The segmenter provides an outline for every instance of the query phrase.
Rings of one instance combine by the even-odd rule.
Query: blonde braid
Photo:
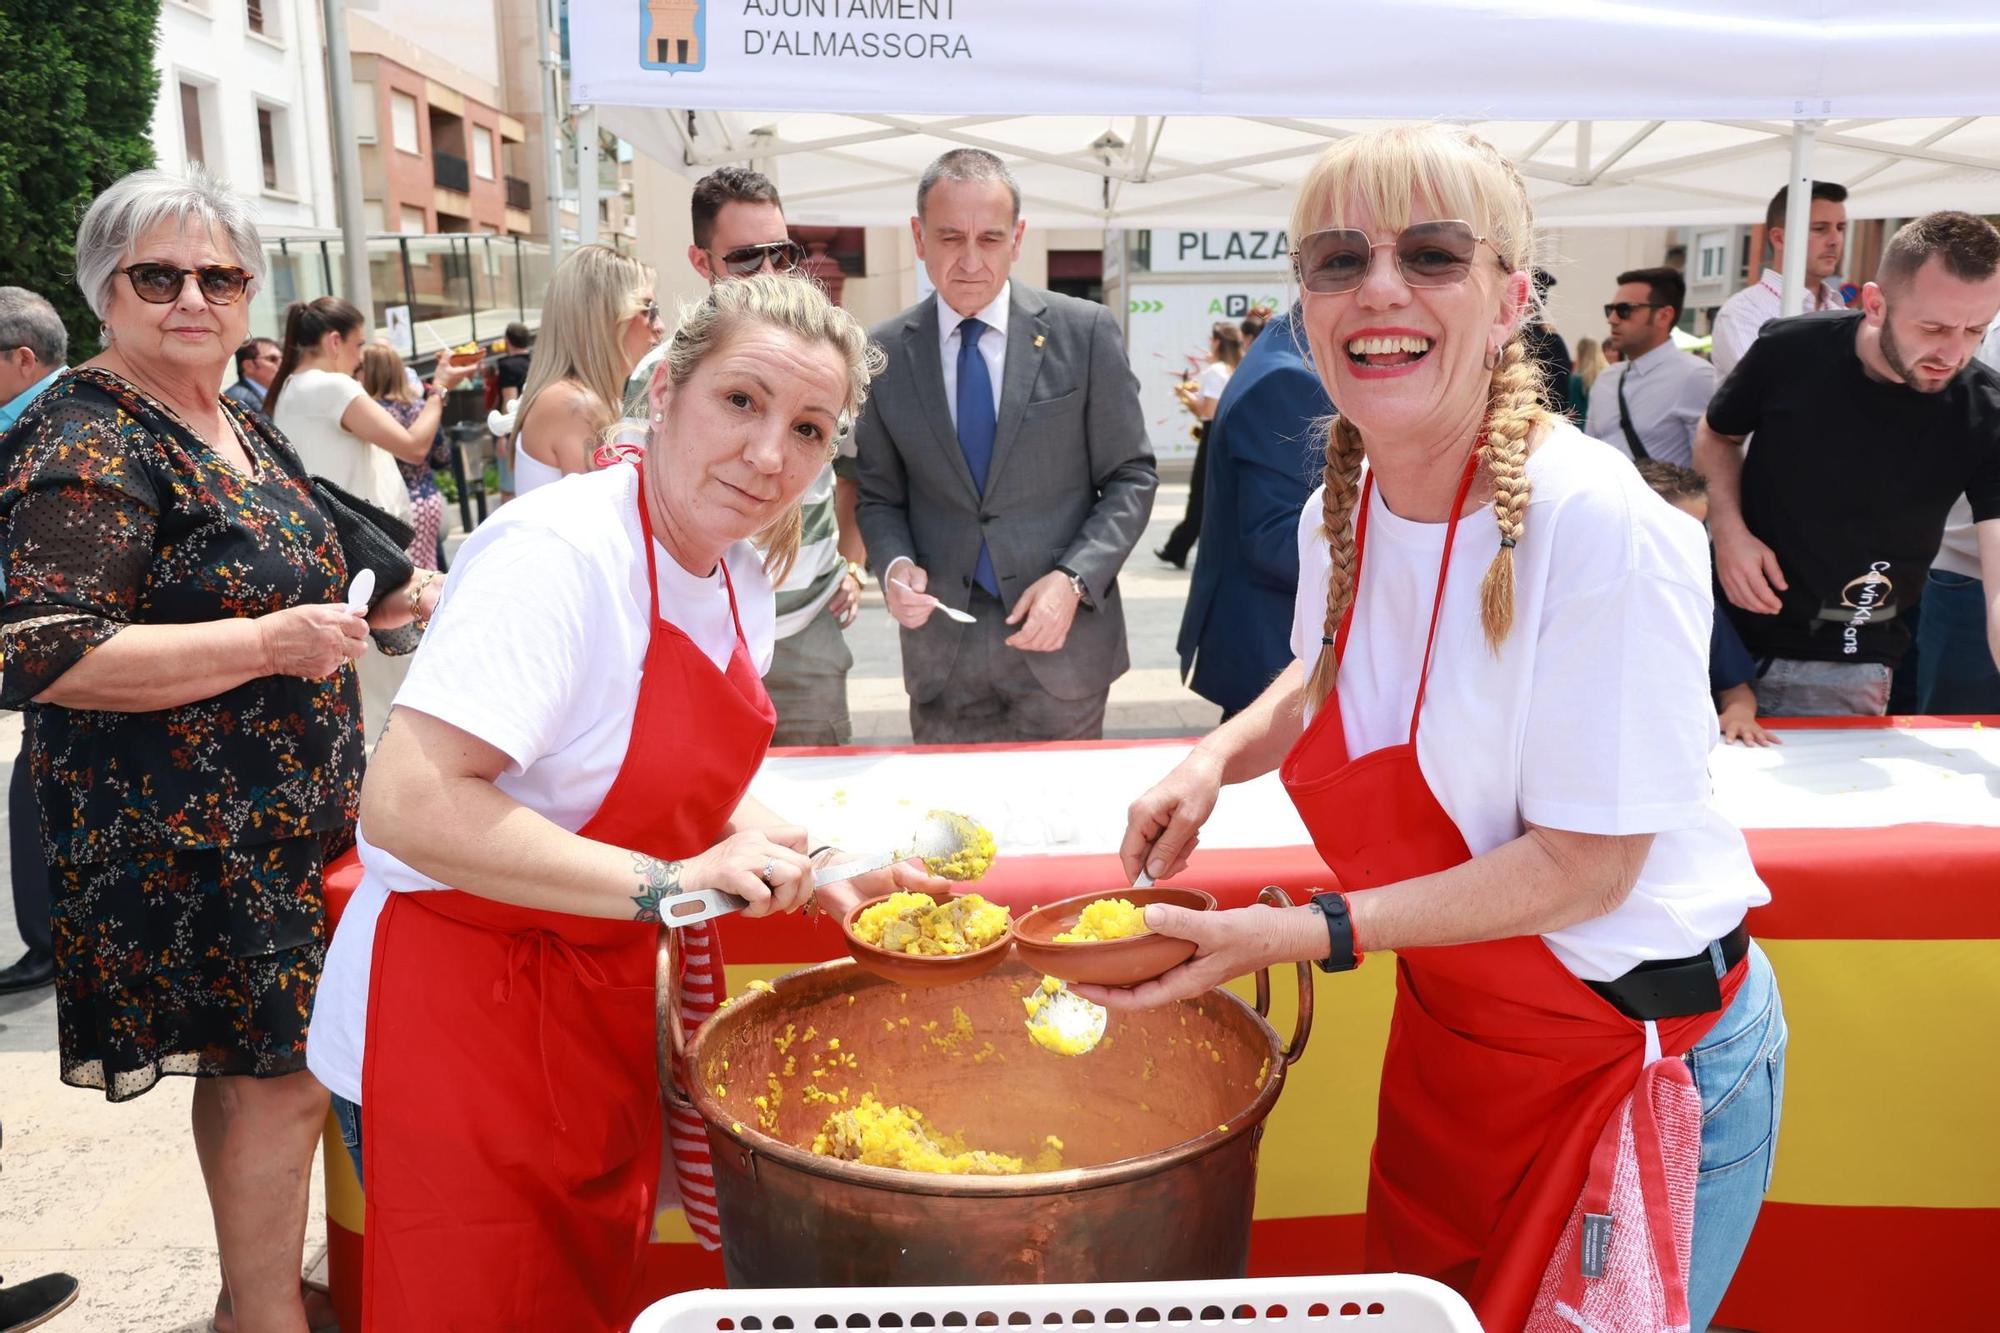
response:
[[[1514,610],[1514,547],[1524,534],[1530,487],[1525,468],[1530,436],[1549,419],[1541,404],[1540,374],[1518,337],[1506,343],[1492,376],[1482,460],[1494,488],[1493,511],[1502,540],[1484,578],[1481,590],[1482,621],[1489,648],[1497,654],[1511,628]]]
[[[1308,701],[1315,709],[1324,704],[1335,686],[1339,665],[1333,641],[1356,593],[1357,554],[1352,523],[1359,493],[1359,479],[1364,453],[1360,431],[1345,416],[1334,417],[1327,438],[1321,532],[1329,545],[1331,563],[1324,624],[1322,648],[1307,686]]]

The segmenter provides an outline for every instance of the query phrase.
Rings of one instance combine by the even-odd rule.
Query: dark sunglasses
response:
[[[1499,260],[1499,252],[1486,237],[1476,234],[1469,223],[1453,219],[1413,224],[1400,232],[1392,242],[1373,243],[1363,230],[1337,227],[1308,234],[1291,254],[1301,288],[1315,294],[1336,294],[1354,291],[1363,284],[1372,266],[1375,249],[1390,248],[1402,279],[1408,287],[1445,287],[1466,281],[1480,243],[1486,243]]]
[[[1622,321],[1630,319],[1636,310],[1665,308],[1661,303],[1645,302],[1616,302],[1607,304],[1602,308],[1607,318],[1614,317]]]
[[[783,273],[790,272],[802,263],[807,255],[804,247],[794,240],[785,240],[735,248],[719,256],[730,276],[747,277],[762,271],[768,262],[773,272]]]
[[[224,265],[205,265],[191,270],[165,263],[145,262],[131,265],[121,270],[129,279],[137,296],[143,301],[153,304],[171,304],[180,298],[187,277],[193,276],[205,301],[216,306],[232,304],[243,296],[254,275],[239,267]]]

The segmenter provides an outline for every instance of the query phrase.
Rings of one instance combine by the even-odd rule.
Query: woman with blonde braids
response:
[[[1531,212],[1521,178],[1497,151],[1466,132],[1438,127],[1373,131],[1330,147],[1304,183],[1293,221],[1304,333],[1338,416],[1329,434],[1324,487],[1301,515],[1293,668],[1133,805],[1122,853],[1128,873],[1164,878],[1182,871],[1222,787],[1277,769],[1339,887],[1298,908],[1191,913],[1149,907],[1148,925],[1199,946],[1185,966],[1129,992],[1077,988],[1102,1003],[1136,1007],[1191,996],[1267,964],[1301,959],[1348,971],[1369,951],[1394,951],[1397,987],[1371,1167],[1366,1267],[1430,1274],[1468,1294],[1487,1329],[1638,1325],[1600,1316],[1656,1316],[1650,1327],[1706,1327],[1739,1260],[1767,1186],[1781,1103],[1786,1030],[1770,966],[1742,927],[1747,909],[1768,900],[1739,834],[1713,808],[1705,762],[1718,737],[1705,674],[1712,601],[1703,530],[1655,498],[1622,458],[1541,409],[1539,379],[1518,338],[1532,300]]]

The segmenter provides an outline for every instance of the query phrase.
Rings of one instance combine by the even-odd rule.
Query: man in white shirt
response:
[[[1717,377],[1727,376],[1767,322],[1781,315],[1782,276],[1789,258],[1785,225],[1789,187],[1779,189],[1767,207],[1766,228],[1773,250],[1771,267],[1763,269],[1759,281],[1733,295],[1717,313],[1712,331],[1712,359]],[[1807,243],[1797,249],[1806,263],[1805,311],[1844,308],[1845,302],[1838,287],[1829,280],[1841,265],[1847,232],[1846,187],[1833,182],[1813,182]]]
[[[1694,435],[1713,391],[1715,372],[1707,362],[1674,346],[1671,335],[1685,300],[1685,283],[1680,271],[1665,267],[1633,270],[1619,274],[1616,295],[1604,308],[1608,325],[1605,348],[1619,352],[1621,360],[1602,371],[1593,385],[1585,426],[1586,433],[1623,451],[1635,461],[1654,459],[1682,467],[1691,466]]]
[[[16,926],[27,949],[19,960],[0,970],[0,995],[52,986],[55,977],[48,870],[40,843],[39,804],[27,761],[28,728],[24,726],[8,789],[13,902]],[[33,402],[66,369],[67,331],[53,306],[41,295],[20,287],[0,287],[0,438],[4,436]],[[4,564],[0,564],[0,589],[4,589]]]

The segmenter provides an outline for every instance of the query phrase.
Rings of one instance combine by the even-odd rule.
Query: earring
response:
[[[655,412],[652,416],[651,420],[656,424],[663,422],[663,413]]]
[[[1501,355],[1501,349],[1497,347],[1490,347],[1486,356],[1483,361],[1483,369],[1490,372],[1497,368]]]

